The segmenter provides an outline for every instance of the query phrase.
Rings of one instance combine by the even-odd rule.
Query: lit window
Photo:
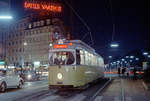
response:
[[[80,64],[84,65],[84,59],[85,61],[84,56],[84,51],[82,50],[80,50],[80,55],[81,61],[80,59]]]
[[[32,24],[29,24],[29,28],[31,29],[32,28]]]
[[[85,64],[88,65],[88,53],[89,52],[85,51]]]
[[[40,22],[37,22],[37,26],[40,26]]]
[[[34,22],[33,25],[33,27],[36,27],[36,22]]]
[[[47,25],[51,24],[50,23],[50,19],[47,19]]]
[[[41,24],[42,27],[44,25],[44,21],[42,19]]]

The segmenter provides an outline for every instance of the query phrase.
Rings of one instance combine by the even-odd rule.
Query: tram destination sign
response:
[[[60,4],[52,3],[44,3],[40,2],[42,3],[38,2],[39,3],[26,1],[24,3],[24,8],[28,9],[39,10],[43,10],[56,13],[61,13],[62,11],[62,6]]]

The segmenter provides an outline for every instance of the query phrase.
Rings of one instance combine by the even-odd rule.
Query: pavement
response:
[[[94,101],[150,101],[150,92],[145,90],[142,84],[142,80],[133,80],[130,78],[121,78],[117,77],[119,78],[115,78],[111,84],[106,88],[105,88],[103,92],[102,92],[96,97]]]

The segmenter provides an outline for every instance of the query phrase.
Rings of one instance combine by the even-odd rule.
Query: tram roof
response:
[[[63,44],[68,43],[72,43],[73,44],[72,48],[80,49],[84,49],[97,55],[100,56],[100,55],[96,53],[95,49],[94,49],[88,45],[84,42],[80,40],[64,40],[63,42],[65,43]],[[56,42],[55,44],[57,44]]]

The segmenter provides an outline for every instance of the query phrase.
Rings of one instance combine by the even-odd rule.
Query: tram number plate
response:
[[[57,84],[64,84],[61,82],[57,82]]]

